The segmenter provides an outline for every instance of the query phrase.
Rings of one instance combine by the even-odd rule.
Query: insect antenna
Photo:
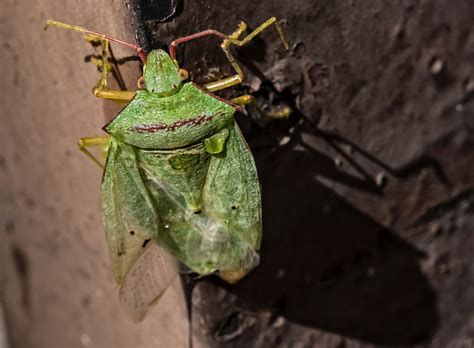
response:
[[[48,20],[44,29],[46,30],[49,26],[53,26],[82,33],[88,34],[96,37],[103,40],[108,40],[108,41],[117,43],[133,49],[137,52],[137,54],[144,64],[146,61],[146,54],[140,46],[115,38],[106,34],[101,33],[89,30],[79,26],[73,25],[68,24],[52,20]]]

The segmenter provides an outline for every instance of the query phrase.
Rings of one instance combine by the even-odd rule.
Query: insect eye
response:
[[[183,69],[180,69],[179,72],[179,76],[182,81],[187,80],[189,78],[189,74],[187,70]]]
[[[140,89],[144,89],[145,87],[145,81],[143,77],[143,76],[139,78],[137,82],[137,88]]]

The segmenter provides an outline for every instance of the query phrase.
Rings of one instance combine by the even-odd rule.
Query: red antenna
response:
[[[147,55],[146,54],[141,47],[135,44],[129,43],[124,41],[105,34],[89,30],[79,26],[67,24],[60,22],[52,20],[47,20],[47,23],[44,29],[46,30],[49,26],[53,26],[82,33],[89,34],[101,39],[105,39],[111,42],[114,42],[125,46],[134,49],[141,60],[145,64]]]
[[[229,40],[233,40],[232,38],[218,31],[211,29],[210,29],[200,32],[187,36],[179,38],[171,42],[169,46],[169,51],[170,57],[174,60],[176,60],[176,48],[179,44],[192,40],[205,36],[212,35],[218,36],[218,37]]]

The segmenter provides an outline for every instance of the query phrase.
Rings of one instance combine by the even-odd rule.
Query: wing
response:
[[[203,194],[203,203],[207,215],[217,221],[224,221],[228,230],[240,244],[241,253],[235,253],[235,257],[241,257],[239,269],[220,271],[220,275],[227,280],[233,282],[239,279],[258,264],[258,256],[257,252],[260,246],[262,233],[261,206],[261,195],[256,166],[252,155],[236,123],[231,129],[224,153],[214,155],[211,160]]]
[[[141,321],[145,316],[150,306],[157,302],[176,277],[178,271],[175,259],[161,248],[157,243],[150,243],[141,257],[137,260],[128,273],[119,291],[119,297],[126,310],[134,322]]]
[[[134,150],[131,146],[111,139],[102,185],[102,204],[107,240],[112,261],[112,270],[118,284],[122,283],[127,273],[138,257],[143,253],[146,246],[150,241],[155,240],[159,230],[160,221],[148,192],[143,183],[139,173]]]
[[[139,170],[142,176],[140,183],[144,184],[159,213],[163,228],[157,238],[161,245],[190,268],[203,275],[218,270],[221,277],[230,282],[237,281],[257,265],[259,260],[258,251],[261,239],[261,198],[256,168],[252,155],[245,142],[238,127],[234,125],[230,130],[224,152],[209,156],[202,147],[165,152],[145,150],[137,150]],[[202,209],[196,210],[194,206],[197,202]],[[202,190],[202,193],[190,194]]]
[[[176,271],[169,267],[171,262],[161,249],[156,243],[157,238],[160,227],[160,219],[152,199],[141,178],[134,148],[128,145],[112,139],[110,144],[108,156],[102,184],[102,204],[107,240],[111,257],[113,273],[117,282],[121,287],[120,296],[129,312],[136,321],[142,318],[149,306],[158,299],[169,285]],[[137,290],[136,296],[130,293]]]

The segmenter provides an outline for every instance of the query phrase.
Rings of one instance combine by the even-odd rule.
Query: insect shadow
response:
[[[112,47],[109,47],[109,51],[110,55],[109,62],[113,79],[109,80],[117,84],[118,88],[123,91],[127,90],[127,86],[122,72],[120,68],[121,66],[130,62],[135,62],[137,63],[141,61],[136,55],[117,58]],[[90,62],[94,59],[100,60],[103,57],[99,54],[90,54],[85,56],[84,61],[86,62]],[[92,47],[98,47],[100,44],[96,42],[91,42]]]
[[[436,306],[437,295],[420,269],[420,262],[426,255],[367,215],[317,178],[323,177],[352,188],[376,195],[383,196],[383,183],[377,183],[373,175],[342,149],[348,146],[361,157],[371,162],[399,179],[410,177],[425,168],[431,168],[444,185],[449,186],[449,182],[438,162],[428,156],[423,156],[401,168],[393,168],[341,136],[318,129],[309,118],[299,113],[295,105],[287,98],[296,115],[289,122],[293,128],[290,142],[283,146],[271,146],[260,138],[261,134],[252,134],[248,139],[259,139],[250,143],[255,157],[262,186],[263,221],[264,231],[260,265],[239,283],[229,286],[215,278],[207,280],[235,296],[236,309],[230,315],[234,320],[218,318],[217,328],[225,321],[235,326],[237,312],[242,311],[257,316],[270,310],[273,319],[282,317],[290,322],[378,344],[391,345],[412,345],[431,338],[439,323]],[[359,175],[353,175],[341,170],[330,156],[307,145],[303,140],[303,133],[308,133],[322,140],[348,163]],[[248,330],[238,338],[232,338],[236,344],[256,342],[259,330]],[[213,300],[217,314],[222,305],[220,296],[207,301],[206,315],[212,314]],[[273,130],[267,136],[277,138]]]
[[[273,151],[254,151],[262,185],[263,197],[264,235],[262,244],[260,265],[240,282],[230,287],[217,279],[207,280],[236,296],[237,309],[256,314],[270,311],[273,318],[282,317],[291,322],[379,344],[396,345],[408,345],[418,343],[430,337],[438,325],[436,306],[436,294],[421,271],[419,263],[425,255],[414,247],[352,205],[337,193],[315,178],[321,176],[376,194],[379,189],[375,183],[340,173],[332,158],[320,152],[298,145],[301,140]],[[249,342],[259,333],[255,330],[250,330],[241,338]],[[302,139],[298,130],[292,138]],[[217,299],[215,305],[219,308],[221,300]]]

